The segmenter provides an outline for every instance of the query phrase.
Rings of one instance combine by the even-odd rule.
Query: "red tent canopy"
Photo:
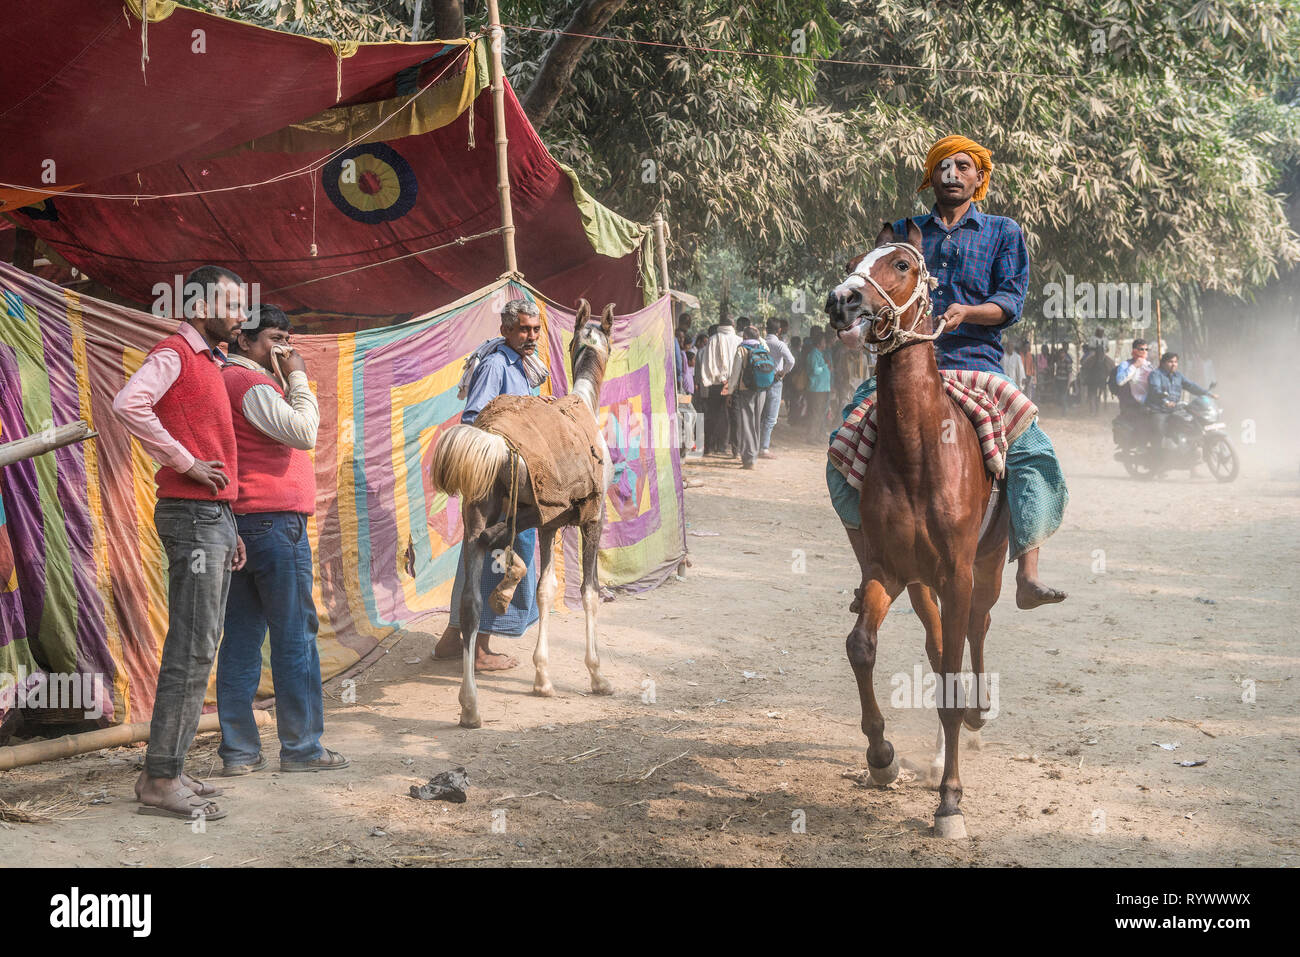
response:
[[[329,45],[178,8],[168,19],[150,25],[148,85],[141,84],[138,19],[123,33],[121,5],[105,0],[55,0],[66,12],[118,10],[88,49],[112,46],[117,66],[103,62],[103,87],[117,95],[102,105],[97,85],[60,38],[59,51],[72,60],[60,71],[46,52],[33,57],[6,32],[0,43],[0,78],[25,74],[18,65],[31,58],[45,86],[28,79],[21,88],[22,103],[0,116],[0,140],[97,143],[72,170],[92,182],[15,211],[11,217],[40,236],[67,261],[120,295],[144,305],[157,301],[156,286],[170,286],[199,264],[216,263],[259,285],[259,297],[318,322],[345,317],[369,325],[421,313],[482,288],[504,272],[500,220],[492,107],[483,42],[363,45],[352,57],[338,59]],[[556,302],[615,302],[621,311],[640,309],[654,280],[641,275],[654,258],[641,252],[649,233],[592,201],[549,154],[507,85],[505,98],[511,186],[519,267],[529,281]],[[222,52],[221,78],[193,75],[194,57],[161,53],[201,24],[209,30],[207,55]],[[41,151],[22,147],[26,160],[0,154],[0,170],[26,168]],[[338,63],[352,83],[335,106]],[[28,100],[62,119],[56,125],[29,112]],[[292,87],[292,106],[263,94]],[[156,137],[164,145],[141,163],[142,147]],[[173,118],[169,133],[160,128],[158,110]],[[176,116],[185,117],[184,136],[175,136]],[[74,71],[94,88],[69,83]],[[18,22],[27,30],[36,17],[28,12]]]

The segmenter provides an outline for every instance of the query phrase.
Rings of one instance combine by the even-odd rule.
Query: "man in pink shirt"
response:
[[[221,369],[227,359],[219,346],[229,343],[245,317],[244,285],[236,274],[216,266],[202,266],[186,277],[183,321],[175,334],[160,341],[114,399],[114,413],[161,466],[155,476],[159,492],[154,523],[168,559],[168,629],[162,650],[145,765],[136,787],[141,813],[190,819],[218,820],[227,813],[211,799],[222,791],[183,773],[185,757],[196,732],[222,626],[232,570],[243,566],[245,552],[236,530],[231,504],[237,499],[236,445],[231,413]]]

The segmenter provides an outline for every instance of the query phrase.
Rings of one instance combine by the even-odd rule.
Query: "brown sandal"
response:
[[[189,787],[176,787],[165,804],[144,804],[136,810],[140,815],[167,817],[191,821],[201,818],[206,821],[223,819],[228,812],[220,808],[216,802],[199,797]]]

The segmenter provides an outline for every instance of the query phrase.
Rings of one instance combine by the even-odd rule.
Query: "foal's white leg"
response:
[[[597,643],[597,613],[600,601],[597,569],[599,540],[601,529],[601,523],[593,523],[582,527],[583,551],[583,574],[582,597],[586,628],[586,651],[585,662],[590,674],[592,693],[607,695],[614,693],[612,684],[601,675]]]
[[[553,562],[555,533],[542,534],[540,545],[540,570],[537,596],[539,613],[538,636],[533,658],[535,668],[534,693],[540,696],[553,696],[555,692],[548,673],[549,652],[548,633],[550,608],[555,597],[558,585]]]
[[[467,553],[463,559],[466,571],[465,588],[461,610],[461,620],[463,645],[462,666],[462,684],[459,695],[461,710],[459,725],[471,729],[482,727],[478,708],[475,675],[476,646],[481,612],[481,582],[485,550],[477,544],[472,544],[467,540],[463,546]]]
[[[585,662],[591,676],[591,688],[594,694],[609,695],[613,693],[613,686],[600,672],[600,664],[597,647],[597,612],[600,601],[598,587],[584,587],[582,598],[586,621],[586,651]]]

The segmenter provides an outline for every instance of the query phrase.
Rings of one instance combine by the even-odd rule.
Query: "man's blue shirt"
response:
[[[485,405],[500,395],[515,395],[524,396],[536,394],[536,390],[530,387],[522,365],[522,356],[504,343],[493,352],[481,360],[475,369],[471,378],[465,405],[461,418],[462,424],[472,424]]]
[[[1208,395],[1208,390],[1186,378],[1178,371],[1170,373],[1158,367],[1152,370],[1148,379],[1148,389],[1145,403],[1159,410],[1164,410],[1180,401],[1184,389],[1195,395]]]
[[[928,270],[939,283],[932,293],[932,311],[937,320],[954,303],[973,305],[997,303],[1009,318],[997,326],[964,323],[953,332],[945,332],[935,341],[936,357],[940,369],[971,369],[1001,373],[1003,352],[1001,329],[1020,321],[1028,285],[1029,258],[1021,227],[1011,218],[983,214],[973,202],[961,219],[949,231],[936,211],[914,218],[923,235],[923,251]],[[895,233],[906,234],[906,219],[894,223]]]

